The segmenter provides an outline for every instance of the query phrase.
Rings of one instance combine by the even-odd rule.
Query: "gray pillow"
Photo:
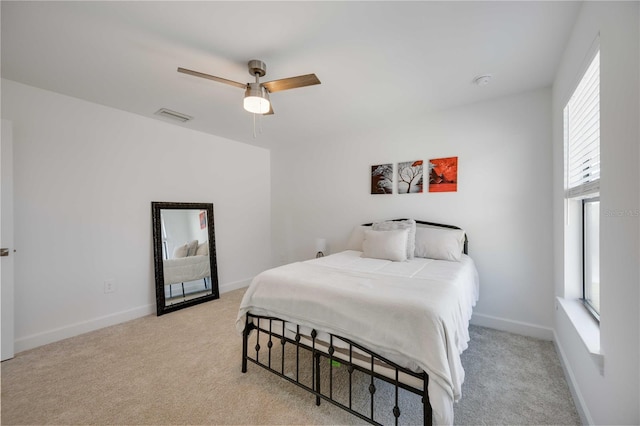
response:
[[[203,255],[207,256],[209,255],[209,251],[208,242],[204,242],[199,244],[198,243],[197,249],[195,255]]]
[[[407,248],[407,259],[414,259],[415,247],[416,223],[414,219],[406,219],[408,220],[396,221],[387,221],[374,223],[372,226],[372,229],[378,231],[385,231],[401,229],[408,229]]]
[[[353,229],[348,241],[346,245],[346,250],[352,250],[363,251],[363,247],[362,247],[365,236],[365,230],[371,230],[370,226],[357,225]]]
[[[189,242],[187,246],[188,248],[187,256],[192,256],[196,255],[196,253],[198,246],[198,240],[193,240]]]
[[[186,243],[182,245],[175,248],[173,254],[173,258],[182,258],[187,257],[188,251],[188,243]]]
[[[415,246],[415,256],[418,257],[452,261],[460,261],[464,245],[465,231],[463,230],[420,226],[417,228]]]

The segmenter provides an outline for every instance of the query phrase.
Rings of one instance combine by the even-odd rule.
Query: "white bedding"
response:
[[[468,325],[473,308],[478,298],[478,276],[473,260],[464,254],[460,262],[455,262],[418,258],[405,262],[396,262],[361,257],[361,252],[349,250],[318,259],[286,265],[263,272],[254,278],[241,303],[236,323],[237,331],[243,332],[247,312],[257,315],[272,316],[350,339],[404,367],[417,371],[424,370],[429,374],[429,399],[434,411],[434,424],[453,424],[453,402],[460,398],[464,374],[459,355],[467,346],[469,340]]]
[[[192,281],[202,279],[211,275],[209,261],[209,256],[199,255],[197,256],[190,256],[163,260],[163,265],[164,285],[167,285]]]

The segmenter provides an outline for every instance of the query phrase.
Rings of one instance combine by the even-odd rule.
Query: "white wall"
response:
[[[300,147],[272,151],[272,180],[274,260],[279,263],[313,257],[315,237],[326,237],[330,252],[342,250],[353,225],[402,216],[462,226],[468,233],[470,254],[476,261],[480,275],[480,300],[474,312],[474,322],[552,339],[553,297],[551,239],[551,93],[548,88],[515,96],[440,112],[409,117],[404,123],[372,124],[370,128],[355,130],[353,134],[315,146],[306,145],[302,134]],[[370,165],[445,157],[459,156],[458,193],[370,195]]]
[[[15,238],[15,326],[17,351],[139,316],[155,312],[155,287],[153,263],[151,212],[151,201],[213,202],[220,291],[246,285],[253,276],[270,265],[270,154],[268,150],[243,144],[2,79],[2,117],[12,121],[14,132]],[[105,294],[103,283],[107,279],[115,280],[117,292]]]
[[[553,89],[554,237],[554,276],[556,296],[569,296],[564,292],[563,235],[563,151],[562,110],[580,76],[585,57],[593,40],[600,34],[601,68],[601,196],[600,252],[601,304],[600,345],[604,360],[604,370],[602,375],[563,309],[557,310],[555,317],[555,328],[557,343],[566,364],[570,379],[586,421],[598,424],[640,424],[639,401],[639,298],[640,274],[638,267],[640,257],[639,230],[640,192],[639,156],[640,78],[640,10],[638,2],[585,2],[579,16],[556,77]]]

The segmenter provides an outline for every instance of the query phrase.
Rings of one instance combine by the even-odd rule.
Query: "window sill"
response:
[[[598,323],[586,309],[581,301],[576,299],[568,299],[557,297],[557,303],[560,305],[574,327],[585,347],[590,354],[592,359],[598,367],[601,375],[604,371],[604,358],[600,348],[600,328]]]

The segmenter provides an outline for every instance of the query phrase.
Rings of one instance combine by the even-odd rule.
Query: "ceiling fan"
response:
[[[274,113],[269,97],[270,93],[319,84],[321,83],[315,74],[309,74],[260,83],[259,78],[266,74],[266,65],[263,61],[254,59],[248,62],[248,70],[250,75],[255,76],[255,82],[251,83],[242,83],[211,75],[179,67],[176,71],[194,76],[208,79],[237,87],[245,90],[244,105],[245,110],[257,114],[269,115]]]

